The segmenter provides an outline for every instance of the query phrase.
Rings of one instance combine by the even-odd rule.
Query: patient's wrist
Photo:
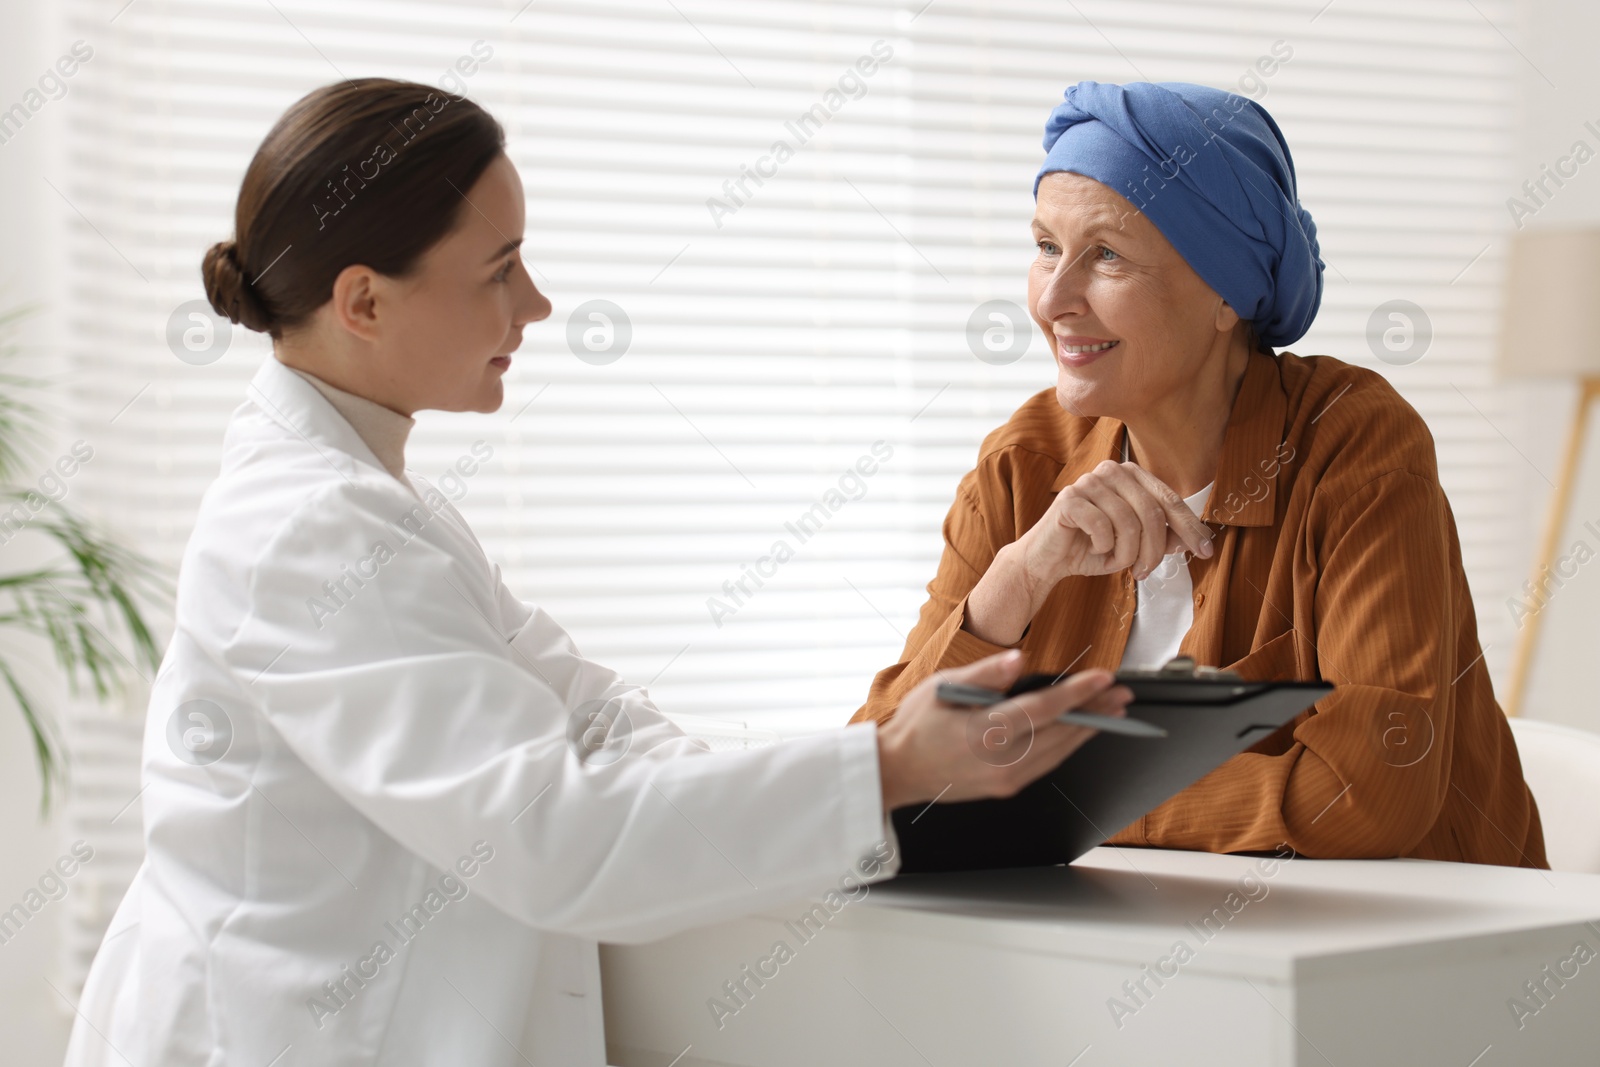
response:
[[[1016,543],[1001,548],[989,568],[969,595],[963,629],[982,640],[1001,647],[1013,646],[1022,638],[1048,591],[1048,586],[1028,572],[1024,550]]]

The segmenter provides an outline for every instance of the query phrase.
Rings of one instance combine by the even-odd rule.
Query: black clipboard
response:
[[[901,858],[900,874],[1058,865],[1071,862],[1238,754],[1278,730],[1335,688],[1326,682],[1247,681],[1230,672],[1199,666],[1183,656],[1157,671],[1119,671],[1116,679],[1135,693],[1126,715],[1166,728],[1168,736],[1159,740],[1098,734],[1055,769],[1010,798],[908,806],[891,812]],[[1064,675],[1029,675],[1012,687],[1009,696],[1054,683]]]

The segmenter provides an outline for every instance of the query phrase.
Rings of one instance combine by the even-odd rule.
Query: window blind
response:
[[[398,75],[466,91],[501,119],[528,194],[527,264],[556,307],[516,354],[502,411],[490,416],[424,414],[412,439],[410,466],[434,478],[481,440],[494,455],[452,493],[519,596],[541,603],[595,656],[649,687],[665,710],[784,734],[841,724],[863,699],[871,673],[896,659],[940,552],[939,523],[983,436],[1054,375],[1044,340],[1024,317],[1032,186],[1045,116],[1071,81],[1188,80],[1229,87],[1263,101],[1286,131],[1329,266],[1322,316],[1295,352],[1329,354],[1384,372],[1431,424],[1492,667],[1501,676],[1511,644],[1501,603],[1520,580],[1506,500],[1521,462],[1495,428],[1506,417],[1489,377],[1516,73],[1507,2],[1262,0],[1222,3],[1080,0],[741,3],[725,0],[492,3],[352,0],[75,0],[69,30],[96,50],[75,94],[56,206],[70,262],[64,337],[80,430],[98,456],[84,471],[84,500],[145,551],[175,569],[201,494],[217,471],[222,428],[268,346],[237,327],[224,346],[183,308],[203,296],[197,267],[205,247],[230,233],[232,204],[248,159],[273,120],[307,89],[345,76]],[[125,709],[77,708],[70,723],[78,754],[72,830],[102,851],[95,891],[78,895],[68,969],[79,977],[138,859],[137,751],[142,699]],[[1422,310],[1387,318],[1396,299]]]

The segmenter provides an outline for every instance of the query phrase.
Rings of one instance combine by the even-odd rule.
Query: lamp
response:
[[[1560,473],[1552,498],[1542,542],[1533,573],[1533,589],[1538,590],[1549,571],[1569,512],[1591,408],[1600,394],[1600,228],[1564,228],[1524,231],[1514,235],[1511,246],[1505,303],[1497,355],[1497,370],[1502,376],[1553,378],[1579,381],[1578,407],[1570,427]],[[1536,647],[1541,610],[1528,617],[1518,644],[1505,706],[1508,715],[1517,715]]]

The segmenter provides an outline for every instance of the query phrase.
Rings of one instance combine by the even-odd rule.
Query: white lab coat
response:
[[[228,426],[221,474],[204,498],[179,574],[175,633],[153,688],[144,743],[142,796],[147,854],[91,968],[66,1062],[70,1065],[280,1067],[313,1064],[603,1065],[597,940],[637,941],[893,871],[880,797],[874,726],[863,724],[750,751],[710,753],[663,718],[643,690],[581,655],[557,623],[507,590],[458,511],[418,477],[399,483],[312,385],[269,357]],[[570,740],[601,702],[632,725],[624,756],[617,727],[605,747]]]

